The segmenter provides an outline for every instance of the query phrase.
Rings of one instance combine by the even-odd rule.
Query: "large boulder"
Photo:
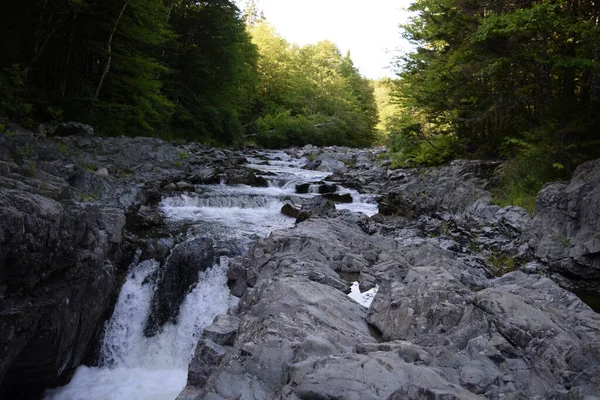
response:
[[[549,265],[552,269],[570,277],[587,280],[595,280],[600,287],[600,159],[584,163],[577,168],[570,183],[557,183],[547,184],[538,194],[531,231],[531,241],[537,256]]]
[[[0,398],[37,398],[45,386],[61,384],[67,381],[95,344],[101,332],[103,320],[107,317],[115,295],[117,267],[125,256],[117,250],[125,242],[122,234],[125,218],[122,210],[114,209],[105,213],[99,207],[80,205],[70,202],[63,203],[25,191],[0,188],[0,322]]]
[[[197,282],[199,273],[211,267],[215,261],[214,243],[211,239],[203,238],[196,238],[176,245],[159,272],[158,285],[152,300],[150,314],[144,329],[145,335],[151,337],[158,333],[166,322],[176,323],[182,303],[186,296],[193,288]]]
[[[71,121],[60,124],[54,131],[53,134],[55,136],[69,136],[92,137],[94,134],[94,129],[92,126],[78,122]]]
[[[385,215],[398,215],[413,218],[426,214],[459,213],[466,212],[477,200],[484,199],[490,200],[491,196],[488,190],[489,180],[500,163],[487,161],[455,160],[448,166],[428,169],[424,171],[410,170],[399,170],[391,172],[383,195],[379,202],[379,212]]]

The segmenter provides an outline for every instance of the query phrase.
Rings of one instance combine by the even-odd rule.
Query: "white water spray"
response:
[[[166,324],[160,333],[149,339],[142,334],[150,310],[150,304],[156,287],[155,276],[159,266],[158,262],[150,260],[133,265],[122,288],[113,315],[106,325],[99,367],[80,366],[68,386],[50,390],[45,393],[45,400],[174,400],[185,386],[187,378],[187,368],[199,336],[217,315],[225,313],[232,302],[226,283],[227,259],[223,257],[219,264],[200,274],[198,283],[181,305],[178,324]],[[222,178],[221,185],[202,185],[196,194],[172,196],[163,200],[161,206],[169,221],[176,224],[182,222],[196,224],[208,233],[238,243],[249,244],[253,238],[267,236],[272,230],[294,226],[294,219],[281,215],[280,210],[285,201],[299,202],[316,194],[295,194],[296,184],[323,182],[331,173],[300,169],[306,160],[293,158],[283,152],[264,153],[269,159],[267,164],[258,159],[250,159],[251,167],[263,172],[270,187],[258,188],[243,185],[227,186]],[[372,216],[377,210],[374,198],[339,186],[341,193],[350,193],[354,201],[348,204],[338,204],[337,207],[360,211]],[[361,296],[359,300],[364,304],[369,300]]]

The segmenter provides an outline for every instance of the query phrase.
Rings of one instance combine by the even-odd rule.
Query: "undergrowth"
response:
[[[568,163],[562,153],[556,145],[542,142],[533,143],[508,138],[505,142],[506,148],[512,149],[512,156],[504,163],[499,172],[499,185],[493,189],[493,201],[500,206],[515,205],[526,209],[533,216],[537,195],[545,183],[569,179],[575,166]]]

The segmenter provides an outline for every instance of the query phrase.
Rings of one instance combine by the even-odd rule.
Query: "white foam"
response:
[[[143,327],[149,311],[150,301],[154,287],[148,278],[156,269],[159,264],[153,261],[142,262],[132,268],[120,294],[113,316],[107,325],[106,335],[102,348],[101,367],[79,367],[71,382],[66,386],[46,391],[45,400],[128,400],[137,399],[174,400],[185,386],[187,378],[187,368],[199,336],[204,328],[210,324],[216,315],[225,313],[231,303],[226,281],[227,259],[222,259],[220,264],[200,274],[198,284],[186,298],[181,307],[178,325],[167,324],[161,333],[151,338],[143,337]]]
[[[354,281],[351,287],[351,291],[348,295],[351,299],[368,308],[371,304],[378,290],[378,286],[375,287],[363,293],[360,292],[359,287],[359,283]]]

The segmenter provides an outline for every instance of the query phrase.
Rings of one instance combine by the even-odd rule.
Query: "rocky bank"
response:
[[[177,399],[562,399],[567,400],[600,398],[600,316],[568,289],[581,294],[583,299],[597,299],[600,279],[600,207],[600,159],[579,166],[571,182],[549,184],[540,192],[533,219],[519,207],[500,207],[491,203],[490,189],[498,163],[461,160],[437,169],[388,170],[383,152],[333,148],[291,149],[288,153],[308,158],[306,168],[330,172],[328,193],[336,183],[379,196],[379,213],[372,217],[336,208],[323,196],[302,205],[294,228],[275,231],[245,252],[222,243],[202,242],[188,252],[178,244],[179,233],[168,231],[157,203],[168,191],[191,191],[200,183],[243,183],[256,186],[266,185],[264,178],[246,165],[246,156],[256,151],[221,150],[190,143],[171,143],[149,138],[94,138],[90,127],[70,123],[49,138],[9,126],[11,134],[0,134],[0,394],[4,398],[36,398],[44,388],[68,382],[78,364],[92,360],[128,265],[134,260],[154,258],[162,263],[160,285],[146,332],[150,336],[167,321],[175,321],[182,298],[194,283],[193,277],[221,254],[230,255],[229,286],[240,302],[205,330],[189,368],[188,385]],[[346,296],[352,280],[359,281],[361,289],[379,288],[368,310]]]

